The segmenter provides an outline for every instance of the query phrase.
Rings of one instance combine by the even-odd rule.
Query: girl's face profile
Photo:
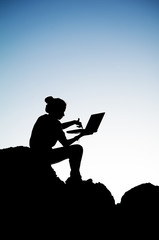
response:
[[[63,118],[65,114],[64,113],[66,109],[66,106],[65,108],[57,109],[56,110],[55,115],[58,120],[62,119]]]
[[[59,120],[63,118],[65,114],[64,115],[64,111],[62,111],[58,113],[57,116],[58,121]]]

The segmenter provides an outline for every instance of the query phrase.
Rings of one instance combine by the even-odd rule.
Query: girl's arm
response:
[[[80,119],[76,120],[70,121],[69,122],[61,123],[62,127],[62,129],[68,128],[69,127],[75,124],[76,125],[78,126],[76,127],[82,127],[82,122],[81,124]]]
[[[73,137],[75,138],[67,139],[66,139],[63,141],[64,140],[60,141],[63,146],[65,147],[69,146],[74,143],[74,142],[79,140],[82,136],[85,136],[82,134],[78,134],[80,135]]]

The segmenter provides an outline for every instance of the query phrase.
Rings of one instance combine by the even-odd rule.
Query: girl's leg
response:
[[[71,168],[70,177],[75,178],[81,178],[80,171],[80,167],[83,153],[83,149],[81,145],[72,145],[72,148],[70,148],[69,160],[70,168]]]
[[[81,178],[80,171],[80,166],[82,158],[83,153],[83,149],[81,145],[71,145],[71,146],[59,148],[53,149],[51,152],[51,156],[50,163],[53,164],[62,161],[66,159],[69,159],[70,169],[71,169],[70,176],[73,178]]]

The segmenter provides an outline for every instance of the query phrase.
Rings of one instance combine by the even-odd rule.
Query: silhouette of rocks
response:
[[[41,157],[32,153],[30,148],[19,146],[20,147],[10,148],[0,150],[1,168],[1,210],[4,227],[11,229],[12,235],[18,236],[20,230],[27,235],[35,233],[36,238],[38,233],[40,237],[44,234],[55,235],[62,238],[63,236],[71,238],[82,237],[87,235],[90,237],[104,235],[106,228],[108,232],[111,231],[111,227],[114,220],[114,214],[115,204],[114,199],[109,190],[102,183],[94,183],[90,178],[88,181],[74,182],[69,181],[65,183],[58,178],[55,172],[51,167],[41,163]]]
[[[130,233],[132,237],[139,236],[143,238],[144,237],[153,239],[153,237],[157,236],[158,228],[158,219],[157,221],[159,214],[159,186],[155,186],[150,183],[145,183],[140,185],[133,188],[125,193],[122,198],[118,209],[119,211],[119,217],[121,220],[121,225]],[[127,236],[125,229],[124,232],[122,227],[120,227],[120,231],[122,231],[122,235],[126,234],[125,235],[125,239]]]
[[[128,239],[133,237],[136,239],[142,239],[146,237],[151,239],[158,234],[158,225],[157,227],[159,212],[159,187],[155,186],[150,183],[145,183],[135,187],[125,193],[122,198],[120,203],[115,205],[115,201],[109,190],[102,183],[93,183],[92,178],[86,181],[76,182],[67,180],[65,183],[59,179],[54,170],[48,165],[42,163],[41,155],[36,155],[32,153],[31,148],[20,146],[19,147],[9,148],[0,150],[0,159],[1,163],[0,174],[0,183],[1,197],[0,212],[1,228],[4,232],[6,238],[11,236],[23,238],[23,236],[28,237],[42,238],[47,239],[47,236],[55,236],[59,239],[63,237],[71,239],[97,237],[101,239],[105,238],[112,239],[116,237],[124,239]]]

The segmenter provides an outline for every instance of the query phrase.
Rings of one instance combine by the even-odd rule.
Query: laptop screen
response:
[[[95,114],[92,114],[89,120],[85,129],[86,130],[89,132],[89,131],[92,132],[97,132],[99,126],[104,116],[105,112],[101,113]]]

